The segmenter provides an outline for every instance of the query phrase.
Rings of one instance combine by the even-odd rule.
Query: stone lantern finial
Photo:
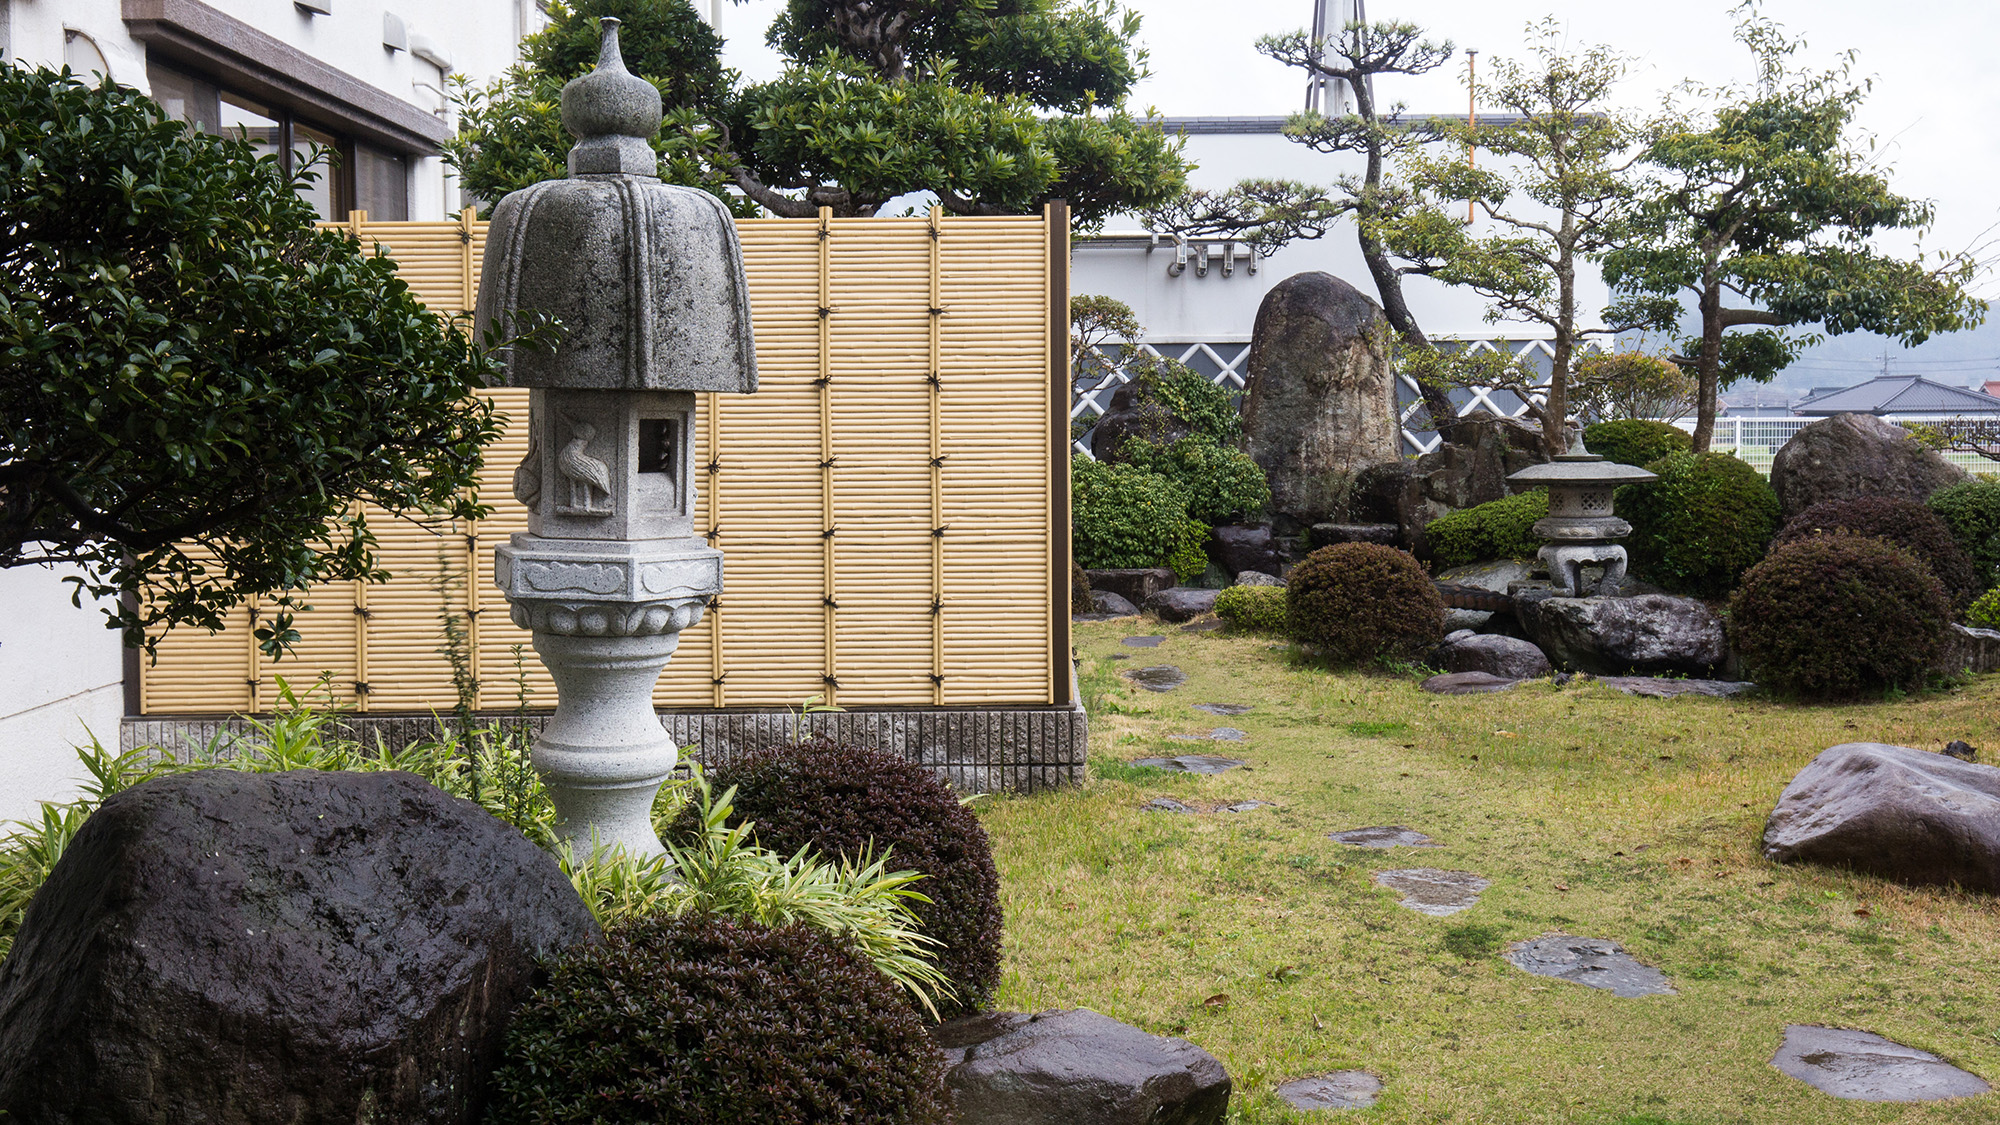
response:
[[[568,173],[572,176],[603,174],[657,175],[657,159],[649,142],[663,120],[662,98],[654,84],[631,74],[623,63],[618,36],[619,19],[606,16],[599,21],[602,29],[600,57],[594,70],[567,83],[561,92],[560,115],[565,128],[579,139],[568,155]]]

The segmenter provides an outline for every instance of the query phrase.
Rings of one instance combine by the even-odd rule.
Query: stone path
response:
[[[1506,955],[1508,962],[1529,973],[1566,980],[1591,987],[1608,990],[1621,997],[1675,994],[1664,973],[1631,957],[1616,942],[1557,933],[1510,945]]]
[[[1795,1024],[1787,1027],[1783,1041],[1770,1062],[1778,1070],[1837,1098],[1878,1102],[1912,1102],[1971,1096],[1989,1092],[1988,1082],[1933,1055],[1864,1031]]]
[[[1164,636],[1153,635],[1149,636],[1138,636],[1126,637],[1121,640],[1121,644],[1128,647],[1143,648],[1156,648],[1165,640]]]
[[[1198,815],[1205,813],[1245,813],[1266,807],[1277,807],[1271,803],[1254,799],[1226,804],[1212,805],[1190,804],[1171,797],[1159,797],[1148,802],[1146,810]]]
[[[1169,734],[1169,739],[1177,741],[1243,741],[1247,736],[1246,732],[1236,728],[1226,727],[1212,728],[1207,734]]]
[[[1295,1109],[1306,1111],[1367,1108],[1375,1105],[1383,1085],[1380,1079],[1366,1071],[1350,1070],[1290,1080],[1278,1085],[1274,1091]]]
[[[1133,766],[1208,775],[1216,774],[1247,765],[1244,760],[1205,755],[1185,755],[1168,758],[1158,757],[1141,758],[1131,762]]]
[[[1156,665],[1121,673],[1127,678],[1146,690],[1156,692],[1167,692],[1182,686],[1187,680],[1186,674],[1180,668],[1170,665]]]
[[[1227,703],[1208,702],[1195,704],[1193,709],[1218,716],[1235,716],[1247,713],[1254,709],[1251,705]]]
[[[1398,847],[1428,848],[1441,846],[1434,839],[1423,833],[1399,825],[1367,827],[1331,833],[1328,838],[1353,846],[1384,849]]]
[[[1476,904],[1482,891],[1492,885],[1489,880],[1470,872],[1423,868],[1386,870],[1374,873],[1374,882],[1403,894],[1400,905],[1424,914],[1442,917],[1467,909]]]
[[[1596,682],[1628,694],[1651,698],[1672,698],[1685,695],[1693,695],[1718,698],[1727,698],[1756,690],[1757,685],[1753,682],[1724,681],[1700,679],[1680,679],[1638,676],[1605,676],[1596,678]]]

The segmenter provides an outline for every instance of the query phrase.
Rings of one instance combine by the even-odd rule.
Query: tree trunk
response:
[[[1696,453],[1709,452],[1717,418],[1721,338],[1723,332],[1720,282],[1707,279],[1702,288],[1699,301],[1702,332],[1697,364],[1697,421],[1692,436],[1691,450]]]

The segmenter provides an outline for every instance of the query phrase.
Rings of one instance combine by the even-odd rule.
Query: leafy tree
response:
[[[594,36],[599,16],[686,30],[658,37],[621,35],[628,70],[655,81],[673,112],[655,145],[663,155],[662,177],[739,197],[780,216],[811,217],[823,206],[842,216],[871,216],[897,196],[926,190],[956,214],[1020,213],[1065,198],[1079,222],[1093,225],[1114,211],[1154,205],[1181,192],[1186,172],[1177,141],[1125,109],[1124,97],[1144,73],[1144,52],[1132,45],[1140,18],[1107,0],[792,0],[766,37],[789,61],[779,79],[738,89],[736,76],[715,62],[720,42],[697,18],[686,0],[578,0],[550,7],[551,27],[530,40],[524,63],[491,87],[461,93],[465,132],[449,151],[472,189],[489,198],[560,171],[568,146],[555,121],[555,100],[562,84],[586,70],[595,56],[572,46]]]
[[[470,496],[484,443],[497,434],[489,406],[471,395],[492,369],[463,335],[423,309],[386,258],[366,255],[348,233],[315,229],[316,212],[294,190],[309,173],[288,177],[243,140],[191,134],[136,91],[107,82],[93,89],[61,72],[0,67],[0,393],[0,566],[70,563],[81,567],[76,597],[126,595],[109,614],[130,645],[153,644],[173,624],[220,628],[233,605],[339,579],[383,580],[357,500],[397,513],[474,517],[485,512]],[[256,634],[274,656],[297,637],[283,609]]]
[[[1696,388],[1692,377],[1670,359],[1641,352],[1599,352],[1584,355],[1575,366],[1572,399],[1579,414],[1587,413],[1603,420],[1629,420],[1648,419],[1672,422],[1686,416],[1693,408]]]
[[[1488,97],[1509,116],[1484,124],[1437,123],[1443,136],[1486,150],[1499,158],[1478,169],[1463,161],[1420,156],[1410,160],[1412,180],[1432,197],[1468,199],[1496,230],[1479,238],[1440,222],[1436,208],[1421,209],[1391,224],[1391,247],[1426,264],[1432,277],[1469,288],[1490,299],[1488,320],[1524,320],[1550,331],[1552,357],[1543,401],[1523,397],[1542,429],[1545,449],[1552,455],[1564,451],[1570,376],[1581,345],[1592,336],[1611,334],[1638,325],[1613,315],[1602,326],[1589,326],[1578,289],[1580,267],[1619,245],[1635,194],[1626,153],[1635,139],[1634,127],[1607,106],[1612,85],[1623,75],[1624,61],[1606,46],[1592,46],[1573,53],[1565,49],[1562,27],[1551,18],[1541,23],[1534,67],[1498,59]]]
[[[1710,448],[1719,388],[1742,378],[1768,382],[1813,337],[1784,334],[1783,329],[1810,325],[1833,335],[1865,329],[1916,344],[1936,333],[1977,326],[1987,306],[1964,291],[1976,265],[1965,255],[1949,256],[1927,269],[1923,257],[1898,258],[1871,244],[1878,231],[1926,231],[1932,220],[1931,205],[1896,195],[1851,137],[1852,119],[1870,84],[1851,80],[1852,53],[1831,69],[1819,72],[1790,70],[1791,55],[1802,45],[1746,4],[1735,36],[1755,55],[1760,78],[1754,90],[1699,90],[1723,104],[1697,122],[1674,110],[1650,128],[1645,156],[1660,180],[1638,212],[1627,242],[1605,258],[1605,277],[1622,295],[1620,316],[1665,328],[1679,321],[1683,299],[1691,297],[1700,321],[1699,336],[1687,343],[1697,384],[1695,451]]]

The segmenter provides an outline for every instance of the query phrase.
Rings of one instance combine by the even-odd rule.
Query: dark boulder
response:
[[[1096,589],[1091,594],[1093,613],[1115,616],[1136,616],[1140,611],[1132,602],[1119,594],[1108,590]]]
[[[1119,462],[1122,448],[1129,439],[1137,437],[1159,444],[1170,444],[1190,435],[1191,427],[1154,393],[1152,385],[1143,379],[1123,383],[1114,391],[1108,407],[1095,424],[1091,434],[1091,450],[1097,459],[1111,463]]]
[[[1146,610],[1154,613],[1163,621],[1174,623],[1189,621],[1196,617],[1213,611],[1218,590],[1188,587],[1175,587],[1158,592],[1148,598],[1144,604]]]
[[[1662,595],[1572,598],[1523,593],[1515,597],[1515,615],[1526,634],[1558,667],[1601,675],[1660,674],[1710,675],[1725,664],[1729,656],[1723,623],[1699,600]]]
[[[1986,893],[2000,893],[2000,768],[1960,761],[1952,757],[1889,744],[1861,742],[1840,744],[1825,750],[1796,775],[1782,793],[1768,821],[1763,838],[1764,855],[1777,862],[1805,862],[1844,866],[1904,883],[1953,885]]]
[[[1346,523],[1325,522],[1312,525],[1309,532],[1310,547],[1314,548],[1349,543],[1371,543],[1388,546],[1399,546],[1402,541],[1402,528],[1396,523]]]
[[[1134,605],[1143,605],[1153,594],[1176,585],[1175,572],[1169,568],[1155,568],[1109,569],[1087,570],[1086,575],[1093,592],[1109,591],[1118,595]]]
[[[1223,525],[1211,529],[1207,555],[1230,576],[1246,571],[1256,571],[1276,576],[1284,569],[1279,545],[1273,535],[1271,525],[1266,523],[1254,525]]]
[[[1219,1125],[1225,1120],[1232,1083],[1221,1064],[1209,1053],[1186,1040],[1154,1036],[1086,1008],[1038,1013],[993,1012],[941,1024],[935,1034],[948,1062],[947,1084],[957,1103],[960,1125]]]
[[[1450,440],[1415,460],[1394,460],[1368,467],[1356,477],[1346,510],[1349,520],[1398,526],[1401,546],[1421,556],[1427,554],[1424,526],[1448,513],[1503,498],[1511,493],[1506,478],[1514,472],[1547,461],[1538,428],[1478,411],[1450,427]]]
[[[1966,480],[1966,473],[1912,438],[1904,428],[1869,415],[1847,413],[1816,421],[1798,430],[1775,455],[1770,473],[1770,482],[1780,502],[1783,518],[1790,520],[1819,502],[1870,496],[1898,497],[1923,502],[1937,489]]]
[[[212,769],[156,779],[109,798],[79,832],[29,908],[10,957],[0,967],[0,1108],[23,1125],[87,1121],[97,1125],[477,1123],[510,1013],[533,984],[536,957],[597,937],[598,928],[553,858],[468,801],[450,797],[411,774],[298,771],[267,775]]]
[[[1325,272],[1308,272],[1283,279],[1266,294],[1257,313],[1248,361],[1244,413],[1244,449],[1266,473],[1272,493],[1270,511],[1281,519],[1280,533],[1288,535],[1338,515],[1355,474],[1367,466],[1399,458],[1401,447],[1389,326],[1378,304],[1353,287]]]
[[[1550,661],[1540,648],[1528,641],[1506,636],[1483,634],[1470,634],[1447,640],[1439,649],[1436,656],[1437,663],[1450,672],[1485,672],[1502,678],[1523,679],[1548,675],[1552,670]]]

